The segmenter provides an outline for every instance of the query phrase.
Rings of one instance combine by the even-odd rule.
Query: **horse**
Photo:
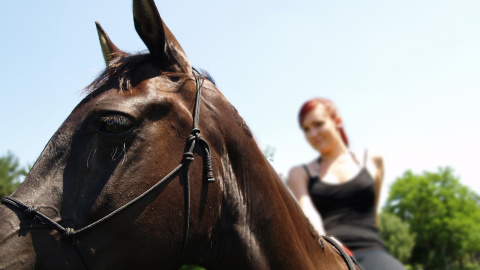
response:
[[[119,49],[96,21],[97,29],[106,68],[86,89],[85,96],[50,139],[25,180],[11,196],[3,198],[0,208],[0,269],[176,269],[185,264],[193,264],[212,269],[360,269],[335,241],[316,232],[303,214],[297,203],[262,153],[244,120],[217,88],[211,76],[194,68],[177,40],[162,20],[153,0],[133,0],[134,27],[148,49],[147,53],[129,54]]]

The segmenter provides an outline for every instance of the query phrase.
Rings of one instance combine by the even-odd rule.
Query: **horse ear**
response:
[[[110,62],[114,57],[116,55],[122,54],[126,54],[117,47],[110,39],[104,30],[98,22],[96,20],[96,26],[102,51],[103,56],[107,66],[108,66]]]
[[[182,48],[174,36],[170,31],[161,18],[159,13],[153,0],[133,0],[133,10],[135,29],[153,56],[162,67],[178,72],[192,73],[192,68],[189,60]]]

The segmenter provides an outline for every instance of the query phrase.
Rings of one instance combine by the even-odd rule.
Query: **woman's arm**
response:
[[[308,176],[305,171],[303,167],[298,166],[290,169],[287,185],[297,199],[301,208],[306,216],[317,231],[321,235],[325,235],[325,232],[320,215],[313,204],[308,192]]]
[[[371,156],[371,160],[375,168],[373,176],[375,181],[375,217],[377,225],[378,225],[378,214],[377,216],[378,206],[384,175],[384,166],[383,157],[379,155]]]

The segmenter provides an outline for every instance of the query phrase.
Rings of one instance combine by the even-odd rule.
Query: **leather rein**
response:
[[[23,212],[28,217],[46,225],[60,233],[64,239],[71,242],[78,252],[87,270],[93,270],[85,254],[76,239],[78,235],[87,231],[95,227],[109,219],[145,197],[154,190],[168,180],[183,167],[186,173],[185,197],[186,195],[184,237],[182,245],[182,250],[178,262],[179,266],[185,254],[188,241],[189,231],[190,207],[190,192],[189,169],[189,165],[194,159],[194,150],[197,145],[201,145],[205,154],[204,168],[206,168],[207,182],[214,182],[215,180],[211,155],[209,144],[204,139],[200,137],[199,121],[201,101],[201,93],[204,79],[200,77],[198,71],[194,70],[193,74],[195,78],[196,88],[196,94],[195,107],[193,115],[193,128],[187,140],[185,149],[189,149],[183,154],[183,158],[180,164],[168,174],[149,189],[121,207],[100,219],[80,229],[76,229],[68,227],[66,228],[40,212],[32,205],[27,205],[11,197],[5,197],[1,199],[2,204],[6,204]]]

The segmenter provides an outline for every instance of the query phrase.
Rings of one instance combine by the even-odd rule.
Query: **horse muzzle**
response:
[[[36,254],[30,233],[27,231],[22,231],[20,226],[22,221],[19,218],[16,213],[9,209],[4,205],[0,205],[0,269],[7,270],[13,270],[34,269],[35,267]]]

